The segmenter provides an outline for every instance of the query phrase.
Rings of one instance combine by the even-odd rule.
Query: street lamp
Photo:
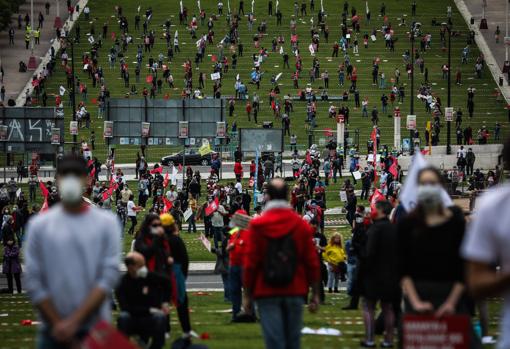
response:
[[[72,120],[75,121],[77,120],[76,113],[76,98],[75,91],[76,87],[75,72],[75,68],[74,45],[74,38],[72,38],[66,37],[65,39],[66,43],[70,45],[71,49],[71,70],[72,78],[71,76],[72,84],[70,94],[72,110]],[[76,152],[77,140],[77,136],[75,133],[73,136],[73,145],[72,152],[74,153]]]
[[[442,25],[448,33],[448,73],[447,78],[448,76],[447,83],[447,107],[451,107],[451,70],[452,72],[451,65],[451,25],[443,22]],[[447,118],[446,122],[447,124],[447,139],[446,154],[449,155],[451,154],[451,122],[452,122],[451,118]]]
[[[414,60],[415,56],[414,51],[415,37],[417,33],[419,36],[419,28],[422,24],[418,22],[413,22],[411,26],[410,34],[411,48],[411,55],[410,53],[411,59],[411,77],[410,96],[409,94],[410,102],[410,115],[414,115]],[[412,145],[414,142],[414,130],[410,129],[410,138]],[[411,146],[411,154],[414,154],[414,146]]]

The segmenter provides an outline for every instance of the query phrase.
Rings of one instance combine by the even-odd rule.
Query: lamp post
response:
[[[410,98],[410,115],[414,115],[414,61],[415,55],[414,53],[416,29],[419,27],[420,23],[416,22],[412,24],[410,32],[411,50],[410,56],[411,66],[411,82],[409,98]],[[411,147],[410,151],[412,156],[414,153],[414,138],[415,130],[411,129],[409,130],[410,134]]]
[[[446,30],[448,34],[448,64],[447,87],[447,107],[451,107],[451,70],[452,72],[451,65],[451,25],[445,23],[441,23]],[[451,125],[452,121],[450,117],[446,120],[447,126],[447,139],[446,154],[449,155],[451,154]]]
[[[70,38],[66,37],[66,43],[70,45],[71,49],[71,72],[72,76],[71,77],[72,85],[70,93],[71,102],[72,110],[72,120],[75,121],[77,120],[76,113],[76,98],[75,91],[76,87],[75,72],[75,68],[74,45],[74,41],[73,43],[74,38]],[[73,136],[73,143],[72,152],[75,153],[77,149],[76,150],[77,144],[77,136],[75,133]]]

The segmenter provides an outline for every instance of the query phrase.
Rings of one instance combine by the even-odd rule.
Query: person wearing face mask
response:
[[[27,228],[27,238],[24,256],[26,273],[25,286],[32,303],[38,309],[42,323],[38,328],[38,348],[66,348],[81,340],[100,321],[111,321],[111,291],[116,285],[119,275],[121,227],[116,217],[111,213],[89,205],[83,200],[82,195],[87,179],[87,167],[84,158],[74,155],[65,155],[59,161],[57,169],[57,183],[61,200],[46,211],[31,218]]]
[[[8,289],[10,294],[14,294],[13,281],[13,277],[15,281],[18,294],[20,294],[22,290],[21,281],[20,275],[22,271],[20,262],[19,257],[20,250],[18,246],[16,246],[15,240],[13,234],[4,236],[3,244],[4,252],[2,271],[6,276],[8,284]]]
[[[118,317],[117,322],[118,329],[127,336],[138,335],[142,340],[146,342],[150,341],[149,349],[159,349],[164,347],[165,343],[166,316],[169,314],[169,306],[168,302],[171,293],[170,280],[165,276],[158,273],[150,272],[145,264],[145,259],[143,255],[137,252],[129,252],[124,260],[127,270],[126,274],[122,277],[119,286],[115,289],[115,294],[121,311]]]
[[[399,268],[405,303],[404,313],[429,313],[439,317],[454,314],[469,314],[466,304],[464,274],[464,266],[459,252],[464,235],[465,227],[465,220],[463,212],[457,206],[445,207],[443,203],[443,187],[440,173],[437,169],[430,167],[421,170],[418,175],[417,206],[406,217],[402,218],[398,225],[398,250]]]
[[[149,271],[153,272],[157,272],[162,274],[171,275],[171,272],[173,261],[170,254],[170,246],[165,234],[160,218],[157,214],[149,213],[145,218],[137,235],[134,246],[134,251],[141,253],[144,257]]]

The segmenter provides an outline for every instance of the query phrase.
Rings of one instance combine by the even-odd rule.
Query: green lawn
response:
[[[211,339],[198,341],[207,345],[212,349],[238,348],[261,349],[263,345],[260,327],[258,324],[230,324],[231,314],[224,312],[231,307],[223,301],[222,293],[218,292],[200,294],[189,292],[192,328],[199,334],[207,333]],[[313,328],[328,327],[338,329],[342,332],[342,336],[336,337],[309,335],[303,336],[302,349],[313,349],[358,348],[364,333],[362,311],[343,311],[339,309],[348,302],[348,296],[343,293],[326,296],[326,305],[322,306],[317,314],[311,314],[305,311],[304,325]],[[0,295],[0,314],[9,314],[0,318],[0,337],[2,349],[20,349],[33,348],[35,343],[36,326],[21,326],[20,321],[24,319],[37,319],[31,306],[25,295]],[[501,299],[494,299],[489,302],[490,316],[490,330],[491,336],[497,334],[497,326],[499,318],[497,312],[501,305]],[[171,317],[172,341],[180,336],[181,330],[174,310]],[[165,348],[170,348],[168,341]],[[114,316],[118,315],[114,311]]]
[[[497,101],[493,94],[497,87],[488,70],[484,68],[482,80],[474,78],[474,62],[479,53],[475,45],[471,46],[469,64],[461,65],[460,54],[466,43],[468,28],[452,1],[431,0],[425,3],[419,3],[416,20],[422,23],[423,32],[432,34],[432,48],[423,54],[435,95],[441,96],[442,104],[446,106],[446,80],[441,79],[441,65],[447,62],[447,53],[440,50],[439,27],[431,27],[433,17],[439,22],[446,21],[446,6],[452,5],[454,29],[460,32],[462,36],[452,38],[452,106],[464,108],[464,127],[471,125],[475,131],[484,124],[492,131],[497,120],[502,123],[504,135],[508,127],[505,103]],[[369,49],[364,49],[362,37],[373,29],[380,29],[383,21],[375,4],[371,5],[372,21],[369,26],[362,21],[361,31],[358,37],[360,44],[359,57],[349,51],[351,61],[358,70],[358,82],[361,98],[369,96],[369,111],[375,105],[381,110],[380,98],[383,91],[389,96],[390,81],[397,66],[401,72],[401,80],[406,86],[405,104],[400,105],[402,112],[402,137],[409,135],[405,128],[405,115],[409,112],[410,88],[402,57],[404,50],[411,48],[407,36],[407,26],[397,26],[404,14],[407,24],[411,23],[410,3],[394,0],[386,0],[386,12],[395,31],[396,49],[393,53],[386,49],[380,31],[376,43],[369,42]],[[111,32],[119,33],[113,2],[92,0],[89,4],[91,8],[91,24],[80,18],[81,40],[75,47],[77,77],[88,85],[87,105],[92,114],[92,127],[96,132],[98,148],[95,154],[101,159],[107,154],[101,138],[103,123],[97,117],[97,108],[90,103],[98,94],[98,88],[94,89],[88,77],[82,73],[80,58],[83,52],[91,51],[85,35],[94,26],[97,38],[101,32],[103,23],[108,23],[108,35],[99,51],[99,61],[105,73],[105,81],[112,97],[123,98],[128,90],[120,78],[118,61],[115,69],[111,70],[107,62],[107,54],[113,43],[110,36]],[[156,60],[160,52],[166,55],[166,42],[162,39],[163,25],[167,18],[172,21],[171,34],[178,30],[181,52],[175,55],[173,62],[167,62],[175,79],[175,89],[171,90],[165,85],[158,99],[169,93],[171,98],[179,98],[184,83],[182,63],[187,58],[193,60],[196,50],[195,41],[178,21],[179,1],[154,0],[149,3],[155,11],[149,29],[156,31],[156,40],[152,55]],[[340,2],[331,0],[323,0],[330,32],[328,44],[321,38],[318,56],[322,70],[327,69],[330,75],[329,96],[337,96],[349,87],[338,87],[336,71],[343,58],[331,58],[333,41],[340,39]],[[271,87],[270,76],[283,72],[279,83],[282,94],[296,95],[290,76],[294,69],[283,69],[282,57],[276,52],[271,52],[261,68],[264,74],[258,94],[263,98],[258,121],[275,121],[275,125],[280,124],[272,115],[267,99]],[[285,39],[284,50],[290,53],[290,33],[289,22],[293,6],[293,1],[280,1],[280,7],[283,14],[283,25],[277,28],[275,17],[267,17],[267,1],[255,1],[256,24],[267,19],[269,33],[261,39],[261,46],[271,49],[271,39],[281,32]],[[251,55],[256,52],[251,39],[255,32],[248,32],[246,21],[243,17],[239,30],[244,47],[244,56],[239,58],[238,67],[224,75],[222,86],[223,95],[234,95],[234,80],[238,73],[246,84],[252,67]],[[142,4],[142,15],[146,6],[138,1],[127,0],[122,3],[123,13],[127,16],[134,41],[128,48],[125,54],[131,76],[130,83],[135,83],[136,44],[141,43],[141,33],[134,30],[134,18],[137,7]],[[303,63],[303,72],[299,83],[301,88],[305,87],[313,59],[308,52],[310,20],[310,14],[305,18],[298,18],[297,26]],[[194,83],[197,84],[198,73],[204,71],[208,76],[212,69],[210,55],[219,53],[216,47],[227,31],[225,15],[215,22],[214,45],[207,46],[205,61],[194,69]],[[354,103],[352,98],[346,103],[351,110],[351,121],[349,127],[352,137],[355,130],[359,130],[359,142],[363,151],[371,130],[371,121],[361,118],[361,110],[354,110]],[[300,144],[307,145],[307,134],[305,121],[305,103],[295,101],[290,132],[296,133]],[[386,74],[387,88],[382,90],[371,84],[371,66],[375,57],[381,58],[380,71]],[[382,144],[393,145],[393,120],[380,114]],[[318,102],[318,130],[335,127],[335,122],[327,117],[328,102]],[[62,68],[57,66],[57,73],[46,83],[48,95],[56,94],[60,85],[65,85],[65,76]],[[254,127],[253,123],[248,122],[244,110],[244,103],[237,102],[234,117],[227,119],[230,125],[235,119],[240,127]],[[468,120],[466,104],[466,89],[470,86],[476,87],[475,118]],[[134,162],[136,146],[123,146],[117,148],[117,162]],[[426,121],[430,119],[422,103],[416,99],[415,106],[420,133],[423,138]],[[157,161],[161,156],[169,153],[171,148],[162,146],[151,146],[148,151],[150,161]],[[205,0],[202,4],[207,14],[215,13],[217,1]],[[364,18],[365,1],[353,0],[348,3],[354,6]],[[454,73],[458,67],[462,70],[463,86],[456,86]],[[197,13],[195,1],[184,1],[190,14]],[[144,66],[141,75],[141,82],[136,85],[139,92],[145,85],[145,77],[148,73]],[[80,128],[78,139],[88,140],[90,131]],[[424,79],[416,68],[415,89]],[[325,137],[322,131],[316,131],[314,141],[318,143]],[[212,95],[212,84],[209,79],[206,83],[205,94]],[[71,117],[66,94],[66,128]],[[446,138],[446,127],[442,128],[440,136],[443,145]],[[197,35],[208,32],[205,24],[197,30]],[[317,79],[312,85],[317,91],[323,82]],[[255,90],[255,85],[247,84],[250,96]],[[232,0],[233,12],[238,1]],[[150,55],[144,54],[145,65]],[[250,7],[250,2],[245,2],[245,8]],[[294,62],[291,55],[290,64],[292,68]],[[70,141],[72,136],[67,135],[65,140]],[[333,102],[339,107],[341,102]]]

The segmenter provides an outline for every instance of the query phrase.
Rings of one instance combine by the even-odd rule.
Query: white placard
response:
[[[353,176],[355,180],[360,180],[361,178],[361,173],[360,171],[356,171],[352,173]]]
[[[340,191],[340,200],[343,202],[347,202],[347,195],[346,191]]]
[[[188,207],[188,209],[183,213],[184,221],[188,221],[189,219],[193,213],[192,209],[190,208],[192,207]]]
[[[217,73],[213,73],[209,76],[211,76],[211,80],[216,81],[214,80],[219,80],[221,77],[221,75],[218,71]]]

